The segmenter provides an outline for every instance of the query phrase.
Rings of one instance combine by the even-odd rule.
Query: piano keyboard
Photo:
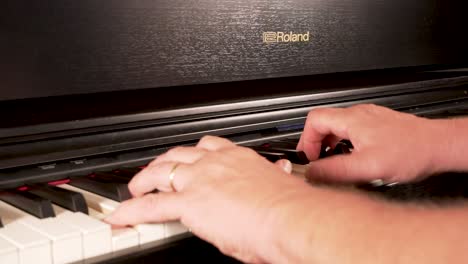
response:
[[[3,225],[0,229],[0,263],[33,263],[37,264],[56,263],[71,263],[144,244],[180,234],[186,233],[188,230],[178,222],[158,224],[144,224],[131,227],[114,229],[109,225],[101,220],[111,213],[121,203],[100,195],[66,184],[57,184],[56,188],[73,191],[83,195],[87,205],[88,214],[79,211],[75,212],[55,204],[50,204],[54,215],[53,217],[29,213],[16,207],[18,200],[10,199],[8,203],[0,200],[0,214]],[[36,205],[32,202],[31,206],[39,207],[43,201],[36,201]],[[28,194],[28,191],[22,191],[18,195]]]
[[[36,264],[81,263],[101,263],[113,257],[135,252],[191,236],[187,229],[179,222],[144,224],[122,228],[113,228],[102,220],[116,209],[122,201],[131,198],[126,184],[142,169],[137,167],[118,167],[78,177],[70,177],[46,183],[36,183],[0,192],[0,263]],[[427,193],[423,198],[438,198],[433,195],[445,197],[446,192],[438,194],[433,187],[440,185],[450,191],[449,186],[460,186],[458,178],[443,176],[444,182],[432,177],[426,182],[393,186],[356,186],[363,191],[377,192],[389,198],[396,198],[401,200],[420,199],[422,193]],[[303,178],[309,162],[303,152],[296,150],[297,139],[284,139],[270,140],[266,143],[248,146],[272,162],[282,159],[289,159],[293,164],[293,175]],[[332,149],[328,147],[321,150],[320,158],[341,154],[347,154],[353,152],[353,145],[348,141],[341,141]],[[460,192],[456,189],[453,196],[459,196]]]
[[[116,209],[121,202],[130,198],[127,184],[141,168],[119,168],[109,171],[99,171],[85,176],[66,178],[58,181],[28,185],[12,190],[4,190],[0,195],[0,263],[37,264],[87,262],[97,257],[138,247],[168,238],[190,236],[188,229],[179,222],[173,222],[137,225],[132,227],[114,228],[102,220]],[[296,150],[297,139],[273,140],[263,145],[250,146],[270,161],[286,158],[297,164],[294,168],[298,175],[303,174],[304,166],[308,161],[304,153]]]

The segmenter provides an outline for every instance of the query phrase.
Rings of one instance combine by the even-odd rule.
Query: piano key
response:
[[[300,178],[305,179],[306,179],[306,171],[307,171],[309,166],[308,164],[306,165],[292,164],[292,175],[293,175]]]
[[[54,209],[57,215],[56,218],[65,223],[76,228],[81,232],[83,256],[85,259],[105,254],[111,252],[112,248],[111,241],[111,226],[80,212],[72,212],[58,206],[54,205]]]
[[[309,161],[306,155],[303,151],[295,150],[296,149],[291,149],[277,148],[275,147],[270,149],[273,151],[278,151],[282,152],[287,155],[288,158],[292,163],[304,165],[309,163]]]
[[[46,184],[38,184],[30,187],[27,191],[43,198],[51,200],[52,202],[61,206],[73,212],[81,212],[87,215],[88,211],[88,207],[82,194],[68,190],[67,190],[50,185]]]
[[[273,153],[279,153],[285,155],[287,159],[296,164],[300,164],[304,165],[309,163],[309,162],[306,155],[303,151],[296,150],[295,148],[290,148],[285,146],[285,145],[274,143],[268,143],[261,146],[256,146],[251,148],[261,155],[266,152]]]
[[[0,238],[4,239],[14,245],[17,249],[18,259],[18,263],[23,264],[37,263],[38,264],[47,264],[52,263],[51,247],[49,239],[44,236],[36,231],[21,223],[17,222],[18,223],[11,223],[0,229]],[[10,263],[8,262],[1,262],[4,263]]]
[[[348,146],[349,149],[354,149],[354,147],[351,141],[346,139],[344,139],[339,142],[341,142]]]
[[[269,143],[265,143],[268,144],[272,145],[275,144],[280,145],[283,147],[291,149],[296,149],[298,144],[298,139],[276,139],[278,140],[273,140]]]
[[[1,237],[0,238],[0,263],[17,264],[19,263],[19,256],[18,251],[19,249],[12,243]]]
[[[272,162],[275,162],[281,159],[286,159],[288,158],[286,154],[277,152],[268,151],[266,150],[254,149],[258,154],[262,156],[268,160]]]
[[[52,208],[52,204],[50,200],[41,197],[34,194],[20,191],[13,190],[15,191],[7,191],[0,193],[0,200],[10,204],[13,206],[31,214],[39,218],[44,218],[51,217],[55,216],[54,212]]]
[[[67,263],[81,260],[83,258],[82,249],[82,243],[81,234],[79,230],[63,222],[56,218],[51,218],[39,219],[20,210],[4,202],[0,202],[0,214],[8,218],[10,223],[20,223],[39,233],[48,239],[51,246],[52,259],[54,263]]]
[[[57,187],[81,193],[84,197],[89,208],[91,208],[106,215],[108,215],[114,211],[119,205],[120,203],[114,200],[110,199],[107,198],[77,187],[66,184],[61,184],[63,185],[58,185]]]
[[[166,237],[170,237],[181,234],[189,232],[189,229],[185,226],[179,221],[171,221],[165,223],[165,235]]]
[[[112,228],[112,251],[116,251],[138,246],[140,243],[139,233],[134,229],[130,227],[124,227],[120,228]],[[107,216],[91,208],[89,209],[90,217],[97,219],[102,220]]]
[[[89,207],[101,213],[106,216],[110,215],[115,209],[119,207],[120,203],[98,195],[67,185],[62,185],[58,186],[61,187],[79,192],[83,194],[87,202]],[[141,224],[133,227],[140,235],[140,243],[142,244],[158,240],[165,238],[165,229],[164,224]]]
[[[108,172],[96,172],[89,176],[90,177],[94,179],[96,179],[103,182],[116,183],[128,184],[131,178],[122,176],[117,174],[115,174]]]
[[[338,142],[334,149],[333,150],[333,154],[337,155],[338,154],[347,154],[351,153],[351,151],[349,147],[346,143],[342,142]]]
[[[323,145],[322,144],[319,156],[319,160],[320,159],[328,157],[331,153],[330,150],[331,148],[329,146]]]
[[[127,184],[115,183],[100,181],[97,179],[93,179],[86,177],[75,177],[77,178],[72,178],[69,184],[70,185],[74,186],[79,188],[111,199],[120,202],[131,198],[131,195],[128,189]]]
[[[178,226],[180,224],[170,223],[168,226],[167,223],[155,223],[153,224],[141,224],[133,226],[134,229],[138,231],[139,235],[140,244],[144,244],[150,242],[156,241],[170,236],[187,232],[188,230],[187,228]],[[119,207],[120,203],[98,195],[82,190],[73,186],[68,185],[64,184],[59,186],[60,187],[79,192],[83,194],[87,202],[89,207],[101,213],[105,216],[110,215],[115,209]]]
[[[140,244],[144,244],[163,239],[169,237],[167,236],[166,235],[165,224],[163,223],[159,223],[161,224],[139,224],[132,227],[139,233],[140,237]]]
[[[122,177],[126,177],[131,179],[132,178],[138,173],[141,171],[141,168],[120,168],[111,172],[112,174],[117,175]]]

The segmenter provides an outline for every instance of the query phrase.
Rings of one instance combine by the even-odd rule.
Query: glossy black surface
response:
[[[171,239],[142,246],[134,249],[133,251],[121,254],[115,255],[104,256],[104,258],[99,258],[85,262],[88,264],[132,264],[136,263],[141,264],[168,263],[216,263],[237,264],[242,263],[234,259],[226,256],[225,257],[217,248],[202,240],[192,236],[184,239]]]
[[[275,151],[279,152],[284,153],[287,157],[292,163],[304,165],[309,163],[309,161],[306,155],[303,151],[296,150],[297,142],[296,144],[292,144],[289,142],[281,142],[275,141],[277,142],[271,142],[264,144],[258,148],[271,151]]]
[[[46,184],[36,184],[28,187],[30,188],[27,191],[43,198],[51,200],[53,203],[58,205],[70,211],[75,212],[81,212],[88,215],[88,207],[84,198],[82,194],[80,193],[53,186]]]
[[[0,193],[0,200],[1,200],[36,217],[41,219],[56,216],[53,210],[51,201],[43,198],[34,194],[22,191],[10,190],[12,191],[4,191]]]
[[[82,177],[75,177],[70,180],[69,184],[73,186],[107,198],[120,202],[130,199],[132,197],[128,189],[127,184],[116,182],[112,182],[105,180],[91,178],[91,177],[84,176]]]
[[[118,0],[92,1],[51,0],[45,4],[40,0],[26,1],[6,0],[0,14],[0,57],[1,87],[11,87],[0,92],[0,100],[18,98],[137,89],[267,78],[428,65],[443,65],[466,63],[467,54],[466,21],[463,0],[400,0],[386,1],[364,0],[274,1],[258,0],[224,0],[220,1],[150,0],[134,1]],[[310,32],[310,42],[268,44],[263,42],[263,33],[272,31],[301,33]],[[180,92],[193,88],[181,87]]]
[[[268,160],[272,162],[275,162],[281,159],[286,159],[289,157],[284,153],[280,152],[276,152],[259,148],[253,148],[258,154],[264,157]]]
[[[110,172],[97,172],[90,175],[90,177],[99,181],[106,182],[111,182],[115,183],[128,184],[128,183],[131,179],[131,177],[128,177],[121,174]]]

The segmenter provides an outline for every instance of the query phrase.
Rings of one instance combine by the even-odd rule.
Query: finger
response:
[[[186,176],[188,169],[186,168],[190,165],[184,163],[176,162],[165,162],[154,166],[147,167],[132,178],[128,185],[129,190],[134,197],[140,197],[156,189],[161,191],[168,192],[173,191],[170,181],[169,176],[174,171],[173,184],[174,188],[178,191],[182,190],[185,183]],[[174,168],[177,164],[177,166],[174,170]]]
[[[303,131],[298,149],[304,151],[309,159],[310,160],[316,160],[319,156],[322,142],[327,136],[332,135],[338,138],[349,138],[348,133],[348,129],[353,117],[350,115],[346,114],[345,109],[337,108],[321,108],[312,110],[309,114]]]
[[[176,147],[171,149],[165,153],[159,156],[147,166],[154,166],[161,163],[174,161],[178,162],[187,163],[193,163],[197,161],[204,156],[207,152],[207,150],[194,147]]]
[[[306,173],[306,178],[311,181],[334,182],[366,182],[380,176],[384,176],[385,172],[382,167],[381,163],[374,159],[373,154],[351,153],[353,154],[342,155],[338,155],[314,161],[309,164],[309,168]]]
[[[138,198],[134,198],[126,201],[121,204],[120,207],[104,220],[105,221],[113,225],[120,226],[134,225],[143,223],[162,222],[177,220],[181,218],[181,213],[184,212],[184,196],[180,193],[158,193],[156,194],[152,193]]]
[[[279,166],[282,170],[289,174],[292,172],[292,164],[289,160],[285,159],[282,159],[275,162],[275,164]]]
[[[235,144],[227,139],[219,137],[211,136],[205,136],[198,142],[197,147],[207,150],[214,151],[222,149],[236,146]]]

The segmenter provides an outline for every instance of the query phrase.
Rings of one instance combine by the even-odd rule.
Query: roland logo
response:
[[[263,42],[266,43],[280,43],[301,42],[309,42],[310,40],[310,33],[309,31],[304,33],[282,32],[264,32],[263,35]]]

